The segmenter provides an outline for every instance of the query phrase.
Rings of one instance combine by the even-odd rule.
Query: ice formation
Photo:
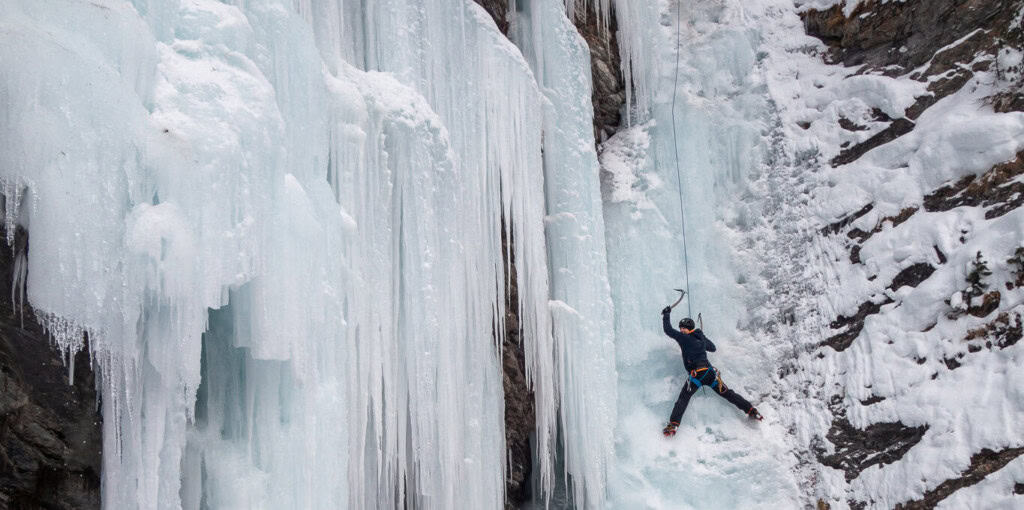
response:
[[[926,91],[927,83],[837,69],[821,62],[790,1],[521,0],[511,3],[507,38],[472,0],[10,0],[0,3],[0,175],[7,240],[18,226],[30,232],[24,299],[39,312],[56,343],[68,353],[88,345],[102,392],[104,427],[103,503],[107,509],[308,508],[501,508],[506,470],[500,356],[506,287],[517,285],[527,370],[536,399],[535,498],[541,507],[559,490],[577,508],[797,508],[813,493],[841,506],[849,495],[892,505],[919,496],[968,463],[971,452],[1022,439],[1010,430],[1022,413],[1015,394],[942,416],[926,410],[949,404],[939,383],[927,383],[929,365],[910,366],[903,353],[931,353],[937,338],[966,326],[947,321],[886,351],[875,344],[927,326],[919,313],[955,292],[954,272],[914,290],[891,290],[902,304],[865,323],[866,345],[816,361],[807,352],[830,312],[845,313],[883,290],[864,283],[865,269],[835,263],[844,247],[813,237],[822,224],[871,200],[876,206],[856,224],[869,229],[943,183],[1011,159],[1024,148],[1024,119],[976,106],[993,85],[985,76],[925,112],[907,136],[869,152],[851,168],[810,173],[807,168],[844,142],[868,138],[829,127],[874,108],[896,119]],[[851,416],[857,426],[895,418],[964,431],[965,439],[927,434],[908,466],[873,467],[851,485],[833,470],[810,470],[797,455],[827,423],[818,390],[869,381],[891,402]],[[977,248],[1007,253],[1023,236],[1019,212],[992,221],[973,210],[911,220],[899,234],[886,231],[863,246],[860,256],[881,280],[922,259],[922,247],[937,246],[962,268]],[[711,358],[730,385],[759,405],[769,418],[755,426],[723,400],[698,394],[672,442],[658,433],[684,380],[676,346],[661,333],[658,312],[682,285],[690,292],[674,316],[703,314],[703,328],[721,349]],[[596,152],[593,141],[589,50],[570,20],[577,9],[594,9],[606,24],[614,11],[627,93],[626,125]],[[958,386],[989,376],[1008,389],[1021,386],[1008,357],[990,356],[947,377]],[[964,502],[990,486],[1003,489],[1022,467],[1020,458],[999,476],[955,496]],[[1000,404],[1008,410],[975,425],[969,415]],[[1020,67],[1020,54],[1007,50],[999,62]],[[515,260],[516,282],[506,281],[504,264]],[[874,373],[898,370],[902,376],[877,382]],[[836,6],[838,0],[812,0],[804,8]],[[914,396],[900,390],[909,383],[926,385]],[[798,375],[782,381],[783,359]],[[1005,301],[1020,308],[1020,290]]]
[[[680,199],[697,230],[716,223],[715,211],[755,166],[764,99],[746,76],[753,66],[756,34],[710,20],[737,8],[719,5],[674,11],[662,3],[615,1],[633,127],[605,146],[604,171],[630,185],[604,189],[591,137],[589,52],[557,0],[518,2],[509,41],[477,5],[467,1],[13,1],[0,6],[5,212],[9,232],[17,224],[29,229],[27,302],[46,315],[50,331],[63,349],[78,349],[84,332],[101,378],[105,416],[104,504],[108,508],[396,508],[403,501],[425,508],[492,508],[502,504],[504,457],[500,370],[496,358],[505,285],[502,260],[516,260],[527,364],[537,399],[536,443],[539,500],[543,501],[564,474],[578,507],[677,506],[720,483],[766,468],[776,446],[753,455],[747,429],[722,407],[713,407],[714,438],[708,459],[752,456],[730,474],[694,473],[680,458],[667,461],[648,438],[660,418],[652,411],[675,397],[679,360],[658,335],[656,311],[668,295],[657,289],[689,279],[696,310],[708,310],[708,332],[719,339],[738,336],[739,293],[730,289],[734,272],[723,239],[692,244],[689,276],[677,251],[684,233],[676,219]],[[758,346],[737,349],[724,360],[737,375],[730,382],[755,392],[753,376],[764,354]],[[667,72],[676,58],[674,27],[686,26],[681,88]],[[677,131],[685,184],[678,189],[670,156]],[[607,1],[567,7],[597,9],[606,21],[613,7]],[[501,226],[514,238],[514,254],[501,253]],[[764,483],[765,491],[789,489],[786,476]],[[652,470],[684,482],[661,485]],[[677,93],[682,103],[674,115],[666,107]],[[695,446],[680,440],[669,457]]]
[[[105,432],[103,495],[105,508],[394,508],[404,500],[423,508],[494,508],[503,502],[504,450],[500,369],[495,355],[504,293],[500,231],[503,222],[514,235],[524,329],[538,394],[548,401],[537,419],[553,438],[556,366],[553,358],[545,256],[541,94],[525,59],[472,2],[246,2],[110,2],[14,1],[0,6],[3,127],[2,160],[7,226],[22,225],[31,233],[27,301],[48,317],[47,326],[62,349],[77,350],[86,332],[102,385]]]
[[[675,309],[673,323],[683,316],[703,314],[703,329],[720,349],[710,357],[729,385],[758,404],[773,390],[773,366],[784,339],[753,337],[745,298],[744,280],[758,280],[759,262],[744,259],[737,246],[752,222],[741,199],[764,168],[766,146],[760,134],[771,118],[757,57],[761,36],[739,3],[717,2],[698,5],[666,6],[659,38],[670,42],[648,57],[659,70],[647,119],[613,137],[603,147],[605,214],[608,242],[609,271],[616,310],[617,359],[620,377],[616,466],[610,487],[613,508],[796,508],[802,498],[792,475],[796,459],[790,455],[785,431],[773,417],[756,427],[731,405],[706,391],[693,397],[676,436],[666,444],[657,434],[685,380],[677,346],[662,334],[657,310],[674,301],[673,287],[689,288],[688,298]],[[759,407],[773,416],[774,408],[769,402]],[[674,73],[678,57],[679,77]]]

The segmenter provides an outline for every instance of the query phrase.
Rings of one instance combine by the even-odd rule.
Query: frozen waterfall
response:
[[[730,385],[757,401],[770,392],[774,347],[751,339],[743,282],[757,277],[754,265],[731,255],[753,211],[732,204],[766,162],[764,132],[773,112],[757,74],[759,33],[740,2],[511,1],[508,37],[472,0],[8,0],[0,4],[0,173],[7,235],[19,226],[29,231],[27,298],[62,351],[89,348],[100,385],[104,423],[102,504],[108,509],[502,508],[506,462],[500,357],[506,285],[517,285],[528,376],[536,399],[535,486],[540,506],[559,485],[577,508],[766,508],[799,501],[792,463],[778,423],[752,426],[724,402],[696,396],[675,442],[666,444],[659,431],[682,383],[682,361],[661,331],[657,311],[672,299],[670,288],[690,283],[689,305],[724,351],[717,358]],[[594,150],[589,50],[570,20],[573,9],[596,9],[605,23],[614,9],[628,92],[628,128]],[[515,260],[516,281],[506,281],[504,263]],[[678,145],[682,180],[673,166]],[[513,249],[503,252],[503,227]]]
[[[774,366],[782,339],[755,338],[746,297],[752,283],[760,281],[758,259],[746,259],[738,246],[758,214],[748,188],[768,166],[762,134],[773,120],[758,61],[759,20],[748,16],[741,1],[664,4],[655,40],[669,42],[649,49],[648,72],[655,77],[648,114],[604,144],[602,162],[610,280],[614,300],[619,401],[615,473],[610,474],[612,508],[798,508],[802,497],[794,479],[796,461],[767,397],[774,389]],[[728,386],[745,396],[769,416],[764,423],[751,423],[740,411],[705,388],[692,398],[676,436],[668,443],[655,433],[665,422],[686,377],[677,346],[662,333],[658,310],[676,300],[672,288],[688,285],[689,295],[674,311],[673,323],[689,313],[703,315],[703,329],[720,350],[708,356]]]

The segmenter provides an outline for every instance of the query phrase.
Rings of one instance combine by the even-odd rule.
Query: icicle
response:
[[[553,431],[555,382],[545,247],[543,166],[541,160],[542,96],[523,56],[472,1],[313,2],[304,0],[151,2],[115,3],[104,9],[82,2],[61,13],[46,2],[18,0],[0,5],[0,65],[5,69],[0,106],[11,121],[0,127],[0,166],[8,234],[31,214],[26,298],[70,357],[87,331],[103,397],[104,433],[103,495],[105,508],[395,508],[496,508],[503,503],[505,453],[499,363],[493,339],[503,337],[501,217],[514,234],[522,323],[534,384],[545,405],[545,429]],[[87,92],[68,94],[68,83],[92,83]]]

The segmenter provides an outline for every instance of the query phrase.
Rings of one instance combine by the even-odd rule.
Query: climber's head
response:
[[[690,318],[685,318],[680,320],[678,324],[680,331],[687,334],[692,333],[695,328],[695,322]]]

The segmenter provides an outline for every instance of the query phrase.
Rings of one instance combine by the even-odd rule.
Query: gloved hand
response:
[[[672,313],[671,312],[671,307],[667,306],[666,306],[661,312],[663,315]]]

